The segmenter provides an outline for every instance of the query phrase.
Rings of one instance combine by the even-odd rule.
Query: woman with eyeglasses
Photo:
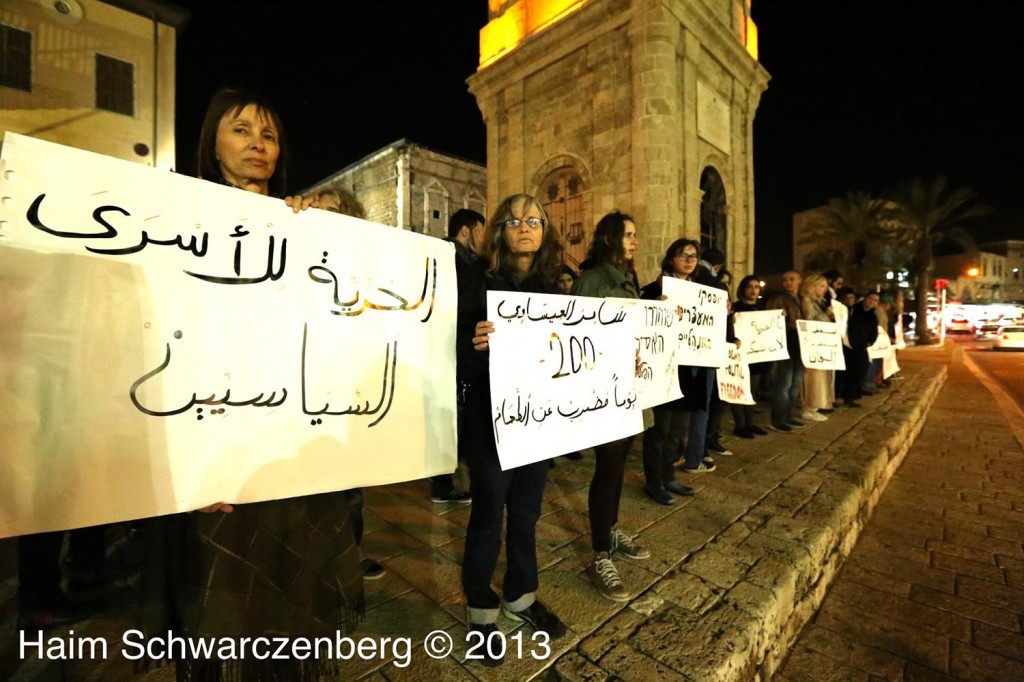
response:
[[[630,597],[612,560],[616,552],[632,559],[647,559],[651,553],[617,527],[625,463],[635,436],[595,446],[595,469],[590,486],[588,500],[592,545],[595,555],[588,569],[588,574],[600,593],[614,601],[626,601]],[[629,215],[616,211],[606,215],[598,222],[586,259],[581,265],[581,274],[573,289],[575,295],[595,297],[639,298],[639,289],[633,263],[637,242],[636,224]]]
[[[473,502],[466,537],[461,579],[467,603],[469,630],[480,632],[486,640],[497,628],[498,607],[508,619],[526,622],[536,631],[546,632],[553,640],[565,634],[565,625],[535,597],[539,584],[536,551],[536,527],[550,463],[544,460],[507,470],[501,468],[497,454],[491,414],[488,363],[489,337],[494,331],[494,323],[485,319],[487,290],[538,293],[556,293],[561,246],[542,206],[530,195],[518,194],[506,198],[498,207],[489,222],[484,257],[488,264],[486,277],[475,298],[465,306],[466,314],[475,314],[478,321],[470,339],[457,334],[457,344],[471,344],[479,352],[474,354],[466,374],[471,377],[466,397],[465,436],[470,442],[466,450]],[[503,518],[507,516],[506,568],[500,597],[490,586],[501,548]],[[485,645],[483,664],[494,667],[502,662],[493,648]]]

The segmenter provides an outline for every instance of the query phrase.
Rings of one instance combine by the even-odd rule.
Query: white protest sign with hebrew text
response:
[[[677,324],[679,331],[675,334],[676,358],[679,364],[694,367],[720,367],[727,361],[726,342],[727,291],[672,277],[662,277],[662,290],[667,302],[675,309],[679,320]]]
[[[639,359],[639,367],[635,382],[639,406],[644,409],[682,398],[678,375],[677,347],[678,329],[682,327],[677,308],[665,301],[614,299],[618,303],[629,305],[629,318],[633,324],[637,351]]]
[[[496,328],[490,339],[490,384],[495,440],[501,466],[505,470],[633,435],[643,430],[642,416],[633,382],[636,366],[633,328],[628,319],[629,308],[612,299],[491,291],[487,293],[487,315]]]
[[[798,320],[797,324],[802,362],[806,368],[826,370],[846,370],[845,359],[842,350],[841,338],[835,323],[809,320]]]
[[[0,277],[0,536],[80,527],[195,509],[218,502],[244,503],[422,478],[454,470],[455,433],[454,342],[456,295],[453,249],[443,241],[314,209],[296,215],[280,200],[8,133],[3,146]]]
[[[739,312],[734,314],[734,332],[737,339],[741,342],[740,351],[748,364],[789,359],[786,335],[785,317],[782,310],[769,310],[765,311]]]
[[[718,383],[718,390],[720,399],[726,402],[737,404],[752,405],[756,404],[751,388],[750,381],[749,367],[743,358],[741,353],[734,343],[727,343],[729,361],[716,372]]]

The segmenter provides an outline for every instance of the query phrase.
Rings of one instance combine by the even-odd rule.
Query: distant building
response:
[[[309,194],[324,188],[335,189],[353,198],[367,220],[442,238],[446,237],[448,219],[456,209],[469,208],[486,215],[486,168],[480,164],[432,150],[417,144],[401,139],[371,154],[316,183],[302,194]]]
[[[935,277],[947,279],[949,296],[966,303],[1015,301],[1024,302],[1024,240],[1006,240],[982,245],[976,252],[962,255],[944,256],[936,259]]]
[[[5,0],[0,5],[0,130],[18,133],[135,162],[171,169],[175,159],[175,76],[176,32],[189,17],[188,11],[159,0]]]

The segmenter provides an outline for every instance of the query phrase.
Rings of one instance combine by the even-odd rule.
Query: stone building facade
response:
[[[130,161],[168,169],[175,165],[175,55],[176,30],[188,19],[188,11],[159,0],[118,0],[112,3],[95,0],[3,0],[0,11],[0,130],[18,133]]]
[[[368,220],[442,238],[446,237],[448,220],[451,214],[460,208],[469,208],[486,215],[486,168],[480,164],[434,151],[403,139],[390,144],[318,182],[302,194],[309,194],[328,187],[351,196]]]
[[[754,225],[752,145],[753,119],[769,76],[756,60],[756,28],[750,18],[749,0],[490,0],[490,21],[481,32],[481,65],[468,81],[487,126],[487,200],[492,206],[511,193],[527,191],[544,203],[567,248],[567,262],[575,267],[584,256],[598,218],[616,208],[636,217],[640,241],[636,265],[642,279],[654,276],[667,246],[682,235],[727,252],[727,267],[740,276],[753,271]]]

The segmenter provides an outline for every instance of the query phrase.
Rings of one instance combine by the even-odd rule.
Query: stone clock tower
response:
[[[583,259],[597,219],[615,208],[635,216],[641,241],[636,265],[642,279],[653,277],[669,243],[683,235],[727,252],[728,266],[738,277],[752,272],[754,248],[752,132],[754,114],[770,77],[757,60],[757,31],[750,17],[749,0],[489,0],[490,21],[480,32],[480,66],[468,81],[487,126],[487,200],[492,208],[507,194],[523,191],[533,194],[545,205],[566,246],[566,262],[575,267]]]

